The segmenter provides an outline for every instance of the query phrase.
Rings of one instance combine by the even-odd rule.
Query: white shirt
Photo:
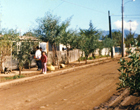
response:
[[[40,59],[41,57],[41,51],[38,49],[35,53],[35,55],[36,59]]]

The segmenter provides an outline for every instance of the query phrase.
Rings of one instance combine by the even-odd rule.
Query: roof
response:
[[[30,39],[36,41],[40,40],[36,38],[37,37],[29,36],[19,36],[19,39],[22,40]]]

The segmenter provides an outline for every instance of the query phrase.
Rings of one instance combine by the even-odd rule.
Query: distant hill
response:
[[[102,31],[102,35],[104,36],[109,35],[109,31]],[[130,31],[128,30],[124,30],[124,37],[126,37],[127,33],[128,35]],[[112,29],[112,32],[118,31],[120,30]],[[136,32],[134,38],[137,38],[138,34]]]

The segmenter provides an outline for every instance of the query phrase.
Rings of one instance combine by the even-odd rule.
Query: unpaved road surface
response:
[[[34,80],[9,86],[3,87],[0,88],[0,110],[91,110],[96,106],[97,106],[101,103],[108,100],[116,91],[117,84],[118,80],[119,73],[118,71],[119,65],[117,61],[113,61],[111,62],[110,62],[94,66],[83,69],[78,70],[68,73],[51,77],[47,77],[37,78]]]

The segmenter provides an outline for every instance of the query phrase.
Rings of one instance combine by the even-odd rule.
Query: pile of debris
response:
[[[139,97],[137,93],[136,93],[132,95],[129,94],[129,90],[127,89],[126,89],[122,92],[118,92],[111,97],[109,101],[106,102],[101,104],[100,106],[96,107],[95,106],[93,110],[140,110],[140,95]]]

